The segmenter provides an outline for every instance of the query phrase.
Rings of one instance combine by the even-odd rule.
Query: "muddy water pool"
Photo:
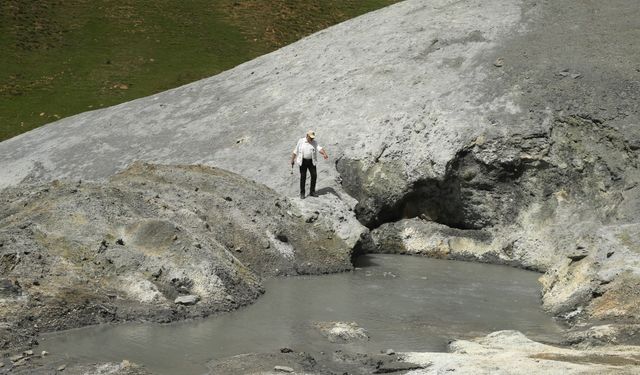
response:
[[[313,352],[342,350],[377,352],[391,348],[397,351],[445,351],[448,341],[457,338],[471,338],[499,330],[512,329],[521,331],[533,339],[549,342],[559,341],[561,328],[540,306],[540,286],[537,280],[540,274],[502,266],[394,255],[369,255],[359,258],[354,272],[330,275],[267,280],[265,284],[266,293],[254,304],[238,311],[201,320],[168,324],[144,323],[96,326],[45,335],[40,340],[39,349],[51,352],[46,361],[66,364],[128,360],[143,365],[155,374],[202,374],[207,372],[206,363],[223,357],[252,352],[275,352],[284,347]],[[313,323],[327,321],[355,322],[369,332],[370,341],[344,344],[331,344],[313,328]]]

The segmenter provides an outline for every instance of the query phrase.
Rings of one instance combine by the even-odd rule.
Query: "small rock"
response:
[[[573,261],[578,261],[583,259],[588,256],[589,252],[588,251],[585,247],[581,245],[577,245],[575,249],[567,254],[567,257]]]
[[[387,349],[385,352],[386,355],[394,355],[395,353],[396,352],[392,349]]]
[[[274,369],[274,371],[279,372],[289,373],[293,373],[294,371],[294,369],[290,367],[284,366],[275,366]]]
[[[290,348],[284,347],[280,349],[280,352],[283,353],[290,353],[294,351]]]
[[[319,217],[319,213],[318,211],[314,211],[306,216],[305,218],[305,222],[307,223],[311,223],[315,222],[318,218]]]
[[[262,245],[264,249],[269,249],[270,247],[270,242],[266,239],[262,241]]]
[[[4,366],[4,362],[0,362],[0,368],[3,368]]]
[[[66,365],[61,365],[57,368],[57,372],[58,371],[60,372],[65,370],[66,369]]]
[[[24,365],[28,362],[30,358],[24,358],[14,363],[13,364],[14,367],[19,367]]]
[[[33,356],[34,353],[33,350],[26,350],[28,351],[24,351],[23,354],[25,356]]]
[[[49,355],[49,352],[46,351],[42,351],[41,353],[41,357],[45,357],[45,356]]]
[[[409,371],[421,369],[425,369],[425,366],[419,365],[413,363],[403,362],[393,362],[391,363],[384,363],[379,366],[374,372],[375,374],[384,373],[396,373],[402,371]]]
[[[419,217],[421,220],[428,221],[434,221],[430,216],[424,213],[423,213],[419,215]]]
[[[584,161],[581,159],[577,158],[573,160],[572,161],[572,165],[577,171],[582,172],[584,169]]]
[[[102,253],[106,251],[108,247],[108,244],[106,240],[102,240],[97,252],[100,253]]]
[[[188,305],[194,305],[199,302],[200,298],[199,296],[193,295],[187,295],[185,296],[181,296],[176,298],[174,301],[175,304]]]
[[[504,60],[501,56],[500,58],[497,58],[493,64],[496,67],[502,67],[504,64]]]
[[[162,272],[162,268],[159,268],[159,269],[151,274],[152,277],[156,279],[160,277],[161,276],[163,271]]]
[[[588,255],[584,254],[575,254],[573,255],[569,255],[568,258],[575,262],[583,259]]]
[[[9,358],[11,362],[16,362],[24,358],[24,355],[22,354],[18,354],[14,355]]]
[[[22,294],[22,289],[18,281],[13,281],[9,279],[0,279],[0,296],[11,297],[18,296]]]
[[[117,245],[124,246],[124,242],[123,239],[118,239],[116,242]]]
[[[283,233],[279,233],[277,234],[276,235],[276,240],[277,238],[280,242],[287,243],[288,241],[288,237]]]

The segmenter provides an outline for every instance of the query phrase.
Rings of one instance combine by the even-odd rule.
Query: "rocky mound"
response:
[[[0,317],[3,321],[1,346],[6,349],[33,339],[35,333],[106,322],[115,322],[142,318],[164,322],[233,309],[251,302],[262,292],[261,276],[308,274],[335,272],[351,269],[349,247],[329,228],[318,222],[307,222],[302,213],[271,189],[229,172],[202,166],[163,166],[138,163],[103,184],[61,181],[35,186],[24,186],[4,191],[0,218],[0,267],[1,282]]]

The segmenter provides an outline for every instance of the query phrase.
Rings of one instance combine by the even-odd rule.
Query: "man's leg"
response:
[[[304,160],[302,164],[299,168],[300,172],[300,196],[303,200],[305,196],[306,171],[308,167]]]
[[[315,189],[316,185],[317,173],[316,166],[311,163],[309,167],[310,174],[311,176],[310,187],[310,194],[311,196],[315,196]]]

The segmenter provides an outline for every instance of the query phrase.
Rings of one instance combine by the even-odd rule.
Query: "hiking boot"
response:
[[[312,192],[308,195],[312,197],[317,197],[318,196],[317,193],[313,192]]]
[[[305,193],[300,193],[300,199],[305,199]]]

